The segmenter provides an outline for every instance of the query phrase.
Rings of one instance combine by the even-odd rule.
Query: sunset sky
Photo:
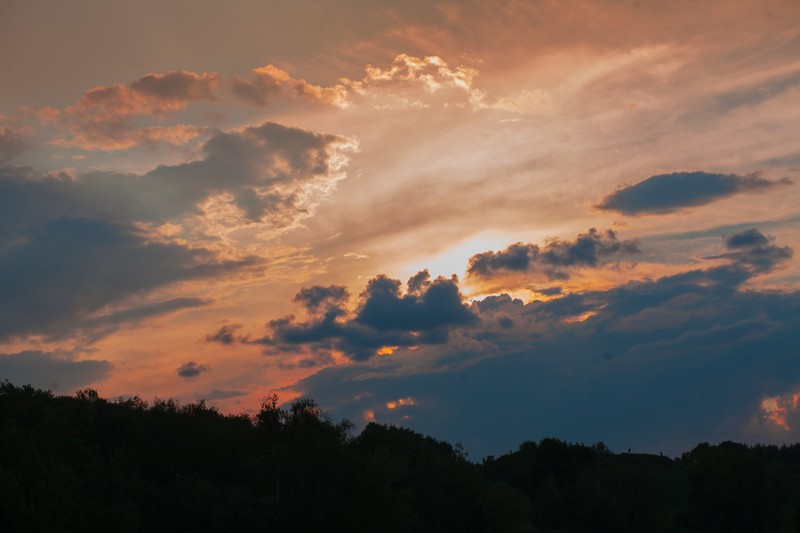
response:
[[[205,399],[225,412],[256,412],[263,397],[276,392],[282,401],[309,395],[336,419],[393,423],[463,445],[473,459],[514,449],[522,440],[549,437],[673,455],[702,441],[791,442],[800,440],[800,7],[796,0],[692,1],[403,0],[189,1],[5,0],[0,5],[0,378],[65,394],[90,386],[106,397],[174,398],[183,403]]]

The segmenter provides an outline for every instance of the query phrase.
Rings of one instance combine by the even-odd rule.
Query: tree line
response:
[[[437,531],[556,532],[766,532],[800,531],[800,446],[750,446],[729,442],[699,445],[675,459],[648,454],[614,453],[601,443],[590,446],[550,438],[523,442],[516,452],[471,463],[460,447],[404,428],[371,423],[355,436],[351,423],[334,421],[310,399],[299,399],[286,409],[279,406],[275,396],[266,398],[257,415],[224,415],[202,401],[185,405],[158,399],[148,403],[137,397],[110,402],[88,388],[68,397],[7,382],[0,384],[0,529],[6,531],[330,531],[433,532]]]

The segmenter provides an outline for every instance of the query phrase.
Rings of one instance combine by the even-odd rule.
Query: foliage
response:
[[[288,408],[279,407],[276,395],[265,399],[257,415],[224,415],[202,401],[182,406],[173,401],[157,399],[150,403],[136,397],[111,403],[88,388],[71,397],[5,383],[0,385],[0,513],[4,531],[493,531],[702,532],[799,531],[800,521],[800,445],[750,447],[736,443],[702,444],[676,460],[645,454],[615,454],[602,442],[589,447],[553,439],[523,442],[517,452],[471,464],[460,447],[406,429],[371,423],[357,436],[348,422],[333,422],[312,399],[298,399]]]

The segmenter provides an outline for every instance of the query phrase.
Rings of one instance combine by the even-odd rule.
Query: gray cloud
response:
[[[209,371],[210,369],[207,365],[203,364],[199,364],[193,361],[189,361],[180,366],[176,371],[177,375],[183,378],[190,379],[199,376],[201,373]]]
[[[29,148],[34,132],[30,129],[21,127],[5,125],[0,125],[0,161],[10,160],[17,156]]]
[[[237,397],[246,396],[250,391],[239,389],[218,389],[216,388],[204,394],[198,395],[203,399],[210,401],[228,399]]]
[[[493,296],[472,305],[481,322],[472,328],[454,330],[447,344],[422,346],[413,354],[400,351],[391,357],[324,369],[298,383],[297,388],[331,409],[333,415],[362,421],[365,412],[374,412],[379,422],[393,422],[464,444],[473,457],[507,452],[523,440],[555,436],[573,441],[594,442],[602,440],[618,450],[630,448],[676,454],[702,440],[797,441],[800,427],[784,430],[768,423],[763,398],[790,394],[800,387],[797,347],[800,343],[800,293],[740,291],[743,283],[786,262],[786,253],[765,250],[786,250],[751,232],[741,232],[721,241],[726,253],[741,252],[745,255],[727,256],[725,264],[646,281],[632,282],[607,290],[566,295],[546,302],[524,303],[507,295]],[[386,409],[387,402],[413,396],[415,412]],[[768,257],[764,263],[753,262],[751,256]]]
[[[17,385],[24,385],[29,384],[35,387],[60,392],[71,392],[78,388],[101,381],[108,376],[112,368],[111,362],[103,360],[77,360],[67,355],[52,352],[30,351],[24,351],[19,353],[7,354],[0,354],[0,379],[5,379]]]
[[[490,251],[474,255],[469,261],[468,274],[481,277],[489,277],[500,273],[517,272],[543,273],[552,279],[565,279],[569,277],[568,269],[579,267],[594,267],[614,259],[619,260],[640,252],[635,241],[617,239],[617,233],[610,229],[603,233],[591,228],[587,233],[578,235],[574,242],[557,239],[550,240],[542,248],[535,244],[516,243],[499,252]]]
[[[228,324],[220,327],[216,333],[206,335],[204,338],[206,342],[215,342],[227,345],[231,345],[237,341],[236,331],[241,329],[242,325],[237,323],[235,324]]]
[[[597,206],[599,209],[619,212],[628,215],[653,214],[663,214],[673,212],[684,208],[702,205],[742,192],[752,192],[780,185],[785,185],[793,183],[787,178],[775,181],[767,180],[754,175],[742,176],[731,174],[721,174],[696,171],[656,175],[635,184],[623,187],[605,197]]]
[[[262,230],[287,228],[313,211],[314,186],[326,189],[338,178],[337,153],[345,139],[269,123],[235,132],[215,134],[203,147],[204,158],[191,163],[161,167],[142,175],[95,173],[79,175],[56,174],[44,175],[23,167],[0,167],[0,338],[42,334],[52,337],[69,336],[79,330],[90,340],[112,331],[120,323],[207,303],[196,299],[179,298],[160,302],[141,302],[141,297],[174,282],[221,276],[262,263],[255,257],[224,259],[204,248],[185,244],[194,237],[206,240],[203,203],[222,196],[240,216],[232,226],[257,223]],[[198,88],[179,77],[145,77],[136,91],[160,92],[160,101],[189,98]],[[181,223],[182,241],[173,241],[142,229],[168,222]]]
[[[755,229],[751,229],[739,233],[733,234],[725,238],[725,246],[730,252],[708,257],[712,259],[722,258],[731,260],[736,264],[758,273],[770,271],[777,264],[792,257],[793,251],[787,247],[781,247],[773,244],[772,240]]]
[[[124,303],[128,298],[177,281],[222,275],[253,264],[254,260],[222,261],[208,250],[155,241],[133,227],[94,219],[61,217],[23,233],[0,249],[0,339],[31,334],[44,334],[54,337],[71,334],[75,328],[108,327],[115,322],[137,320],[146,316],[203,304],[195,299],[178,299],[130,307],[115,314],[91,318],[94,314],[113,304]]]
[[[314,286],[307,288],[302,288],[299,293],[295,296],[294,301],[299,303],[305,307],[309,312],[314,313],[334,307],[340,307],[349,299],[349,294],[345,286],[331,286],[327,287],[319,286]]]
[[[298,196],[301,191],[316,184],[326,185],[338,178],[336,156],[346,140],[338,136],[315,133],[270,123],[236,132],[217,133],[203,147],[204,157],[198,161],[171,166],[161,166],[143,175],[104,173],[83,174],[75,178],[64,174],[41,176],[29,169],[13,168],[0,168],[0,236],[42,221],[65,215],[97,218],[128,222],[133,220],[160,223],[202,213],[202,203],[213,196],[228,195],[232,204],[242,212],[245,221],[259,221],[279,228],[291,225],[300,217],[308,216],[310,206]]]
[[[301,322],[290,316],[268,322],[271,335],[250,342],[262,344],[284,351],[291,351],[300,346],[308,346],[323,358],[330,350],[339,351],[356,360],[365,360],[375,355],[377,350],[384,347],[411,346],[446,342],[450,330],[455,327],[474,325],[478,320],[463,303],[456,279],[438,278],[432,281],[426,270],[410,278],[405,295],[401,293],[401,282],[381,275],[371,280],[362,294],[357,310],[351,316],[346,308],[346,293],[342,287],[314,287],[301,291],[295,299],[304,304],[311,313],[308,321]]]

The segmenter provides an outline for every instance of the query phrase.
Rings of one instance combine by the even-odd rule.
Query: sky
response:
[[[68,394],[89,386],[105,397],[173,398],[183,404],[203,399],[227,413],[257,412],[263,398],[274,393],[285,403],[301,396],[314,398],[334,419],[397,424],[463,445],[473,460],[515,449],[522,441],[546,437],[675,455],[703,441],[786,443],[800,440],[800,27],[800,5],[794,0],[681,1],[415,0],[184,1],[4,0],[0,7],[0,378]]]

